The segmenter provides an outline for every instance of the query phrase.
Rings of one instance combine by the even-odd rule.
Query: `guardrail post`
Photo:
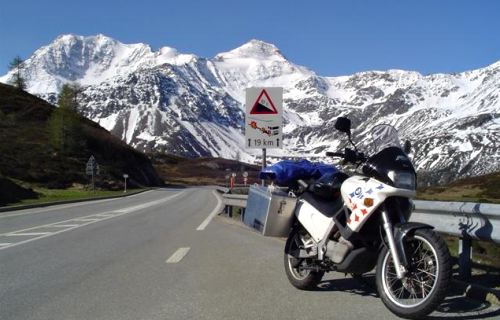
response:
[[[471,270],[472,248],[472,242],[470,237],[465,236],[460,238],[459,239],[459,276],[461,279],[466,280],[470,279],[471,275]]]

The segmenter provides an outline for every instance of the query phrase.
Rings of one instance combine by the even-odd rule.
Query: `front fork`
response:
[[[401,262],[401,258],[406,258],[404,257],[400,257],[399,251],[397,247],[393,231],[393,227],[386,210],[382,210],[383,226],[387,239],[388,245],[392,256],[396,271],[397,277],[399,279],[403,279],[407,273],[406,269]],[[404,255],[404,252],[401,253]]]

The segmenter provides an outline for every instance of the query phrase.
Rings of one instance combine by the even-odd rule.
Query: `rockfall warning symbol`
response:
[[[251,115],[262,114],[278,114],[278,112],[274,104],[269,95],[265,89],[263,89],[254,104],[250,112]]]
[[[253,87],[246,89],[245,102],[245,130],[246,148],[266,149],[279,148],[283,147],[282,138],[283,116],[283,88],[277,87]]]

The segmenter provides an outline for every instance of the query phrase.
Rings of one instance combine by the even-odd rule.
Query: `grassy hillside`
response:
[[[481,202],[500,203],[500,172],[496,172],[491,174],[457,180],[445,186],[426,187],[418,190],[417,198],[424,200],[447,201],[464,201]]]
[[[258,182],[258,174],[260,170],[259,166],[247,164],[232,160],[217,158],[205,158],[189,159],[171,155],[161,154],[150,154],[150,157],[159,175],[165,182],[175,184],[198,185],[212,185],[216,184],[225,185],[229,182],[225,177],[233,172],[237,174],[236,179],[236,184],[243,184],[243,178],[241,173],[248,172],[248,184]]]
[[[63,153],[54,151],[49,142],[49,134],[48,121],[55,107],[36,97],[8,85],[0,84],[0,176],[29,183],[33,185],[51,188],[65,188],[76,184],[85,185],[90,181],[85,172],[85,165],[90,156],[94,155],[101,168],[101,173],[97,180],[99,186],[106,189],[117,189],[121,187],[123,173],[128,173],[130,177],[130,186],[158,186],[161,182],[150,161],[146,156],[130,147],[97,124],[83,117],[78,116],[79,130],[78,134],[79,147],[75,151]]]

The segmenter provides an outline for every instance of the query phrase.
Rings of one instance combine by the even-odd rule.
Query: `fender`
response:
[[[408,262],[403,240],[407,235],[413,234],[415,230],[422,229],[434,229],[434,227],[430,225],[422,223],[414,222],[409,222],[401,224],[396,224],[393,229],[394,238],[396,245],[396,249],[400,258],[400,261],[403,266],[406,267],[408,266]]]

